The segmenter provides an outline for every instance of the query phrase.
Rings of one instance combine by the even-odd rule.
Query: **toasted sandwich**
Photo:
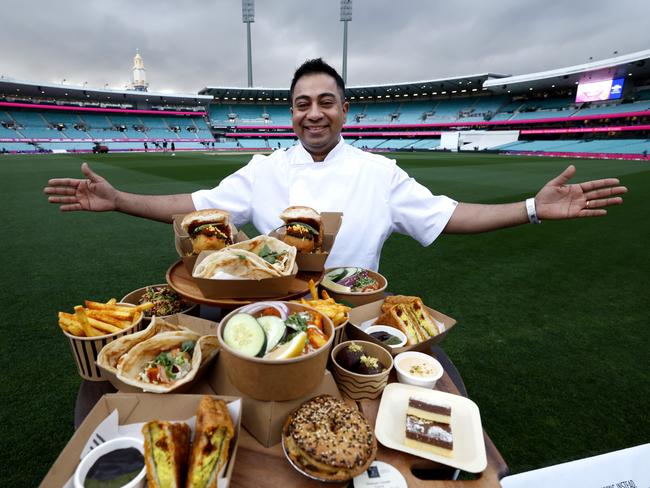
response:
[[[442,331],[436,322],[426,309],[419,297],[399,296],[388,296],[382,306],[383,314],[377,319],[377,323],[393,326],[401,330],[407,337],[407,344],[410,345],[416,344],[435,336]]]
[[[204,396],[201,400],[197,411],[196,418],[195,434],[189,464],[189,469],[186,488],[216,488],[218,475],[221,469],[228,461],[230,442],[235,433],[232,421],[227,407],[224,401],[215,399],[209,396]]]
[[[142,429],[145,451],[144,456],[147,469],[147,482],[149,488],[182,488],[186,471],[190,437],[190,427],[185,423],[176,423],[156,420],[146,423]]]

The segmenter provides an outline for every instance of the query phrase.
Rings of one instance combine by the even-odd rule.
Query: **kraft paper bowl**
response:
[[[118,332],[94,337],[83,337],[75,336],[64,331],[63,332],[68,339],[71,349],[79,374],[83,379],[91,381],[105,381],[101,369],[97,366],[96,361],[99,353],[104,346],[116,339],[129,334],[142,330],[143,326],[142,317],[142,313],[139,319],[130,326],[125,328]],[[130,303],[118,302],[118,305],[135,307]]]
[[[379,397],[388,383],[389,375],[393,367],[393,359],[390,353],[383,347],[367,341],[345,341],[336,346],[332,351],[331,356],[334,377],[340,390],[348,397],[356,401],[363,400],[372,400]],[[365,355],[374,357],[378,359],[385,369],[380,373],[367,375],[354,372],[347,369],[340,365],[336,358],[339,352],[353,342],[362,347]]]
[[[221,356],[229,378],[233,385],[242,393],[254,399],[265,401],[287,401],[303,397],[316,388],[320,383],[324,375],[330,351],[334,338],[334,328],[331,320],[325,315],[310,307],[301,304],[289,302],[280,302],[287,305],[291,313],[307,310],[322,316],[323,329],[328,337],[326,344],[315,351],[298,357],[280,360],[272,360],[245,356],[228,346],[223,339],[223,330],[231,317],[239,313],[239,309],[235,310],[227,315],[220,323],[217,333],[221,347]]]
[[[147,288],[154,287],[170,287],[165,283],[163,284],[157,284],[151,285],[137,289],[125,295],[120,301],[121,302],[138,305]],[[189,314],[197,307],[197,304],[189,302],[183,298],[185,305],[180,311],[171,314],[158,316],[161,318],[165,318],[178,313]],[[145,316],[143,318],[143,323],[145,326],[149,324],[151,320],[151,316]]]
[[[363,305],[382,299],[388,283],[386,278],[379,273],[371,270],[366,270],[369,276],[376,280],[380,287],[376,290],[368,292],[348,292],[333,290],[324,279],[321,282],[321,286],[327,290],[327,292],[335,301],[350,304],[353,306]],[[343,268],[341,265],[340,267],[326,269],[323,276],[325,277],[330,272],[336,269]]]

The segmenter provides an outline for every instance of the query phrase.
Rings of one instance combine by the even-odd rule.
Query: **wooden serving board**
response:
[[[323,483],[311,480],[297,472],[286,459],[280,444],[267,449],[254,439],[245,429],[241,429],[236,461],[231,482],[231,487],[271,486],[286,487],[313,487],[325,485],[335,487],[351,486],[351,482],[339,483]],[[430,473],[444,467],[439,464],[405,453],[387,448],[379,444],[376,459],[391,464],[401,472],[406,480],[409,488],[459,488],[500,487],[499,479],[506,475],[508,470],[506,463],[486,433],[484,432],[488,465],[485,470],[477,475],[477,479],[460,481],[446,480],[424,480],[416,477],[410,469],[415,469]],[[355,402],[347,399],[347,403],[360,409],[374,428],[380,400]],[[446,372],[436,385],[436,389],[450,393],[459,394],[458,390]]]
[[[205,305],[230,309],[234,309],[254,302],[272,300],[288,300],[304,296],[309,292],[309,280],[312,279],[317,287],[322,277],[322,273],[316,272],[307,272],[299,271],[291,285],[288,294],[281,296],[258,298],[245,298],[241,299],[225,298],[214,298],[206,297],[198,286],[195,281],[187,270],[182,261],[179,261],[171,265],[166,274],[167,282],[171,288],[183,297],[193,302]]]

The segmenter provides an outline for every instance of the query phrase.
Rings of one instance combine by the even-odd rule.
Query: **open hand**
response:
[[[540,219],[554,220],[581,217],[590,217],[606,215],[607,213],[604,207],[621,204],[624,200],[618,196],[627,192],[627,187],[619,186],[619,180],[615,178],[600,179],[576,184],[568,184],[569,180],[573,177],[576,171],[575,166],[571,165],[558,176],[547,183],[538,193],[535,198],[537,214]]]
[[[116,206],[116,200],[118,192],[107,180],[92,171],[85,161],[80,168],[87,179],[56,178],[48,181],[48,185],[44,189],[44,193],[49,195],[48,202],[55,204],[60,204],[60,210],[65,212],[82,210],[100,212],[114,210]]]

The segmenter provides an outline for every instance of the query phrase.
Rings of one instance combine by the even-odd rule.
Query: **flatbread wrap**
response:
[[[161,393],[169,392],[194,379],[203,362],[212,358],[219,351],[219,344],[216,336],[204,336],[189,330],[163,332],[134,346],[123,358],[118,364],[117,373],[117,378],[125,383],[148,392]]]
[[[148,327],[141,331],[123,336],[109,343],[100,350],[96,362],[99,367],[113,374],[117,374],[117,369],[120,359],[126,355],[134,346],[151,338],[160,333],[172,331],[189,330],[181,326],[169,323],[154,317]]]
[[[280,276],[286,276],[291,274],[294,266],[297,251],[295,247],[273,237],[265,235],[261,235],[251,239],[229,246],[228,250],[243,250],[251,252],[263,260],[266,265],[269,265],[278,272]]]

